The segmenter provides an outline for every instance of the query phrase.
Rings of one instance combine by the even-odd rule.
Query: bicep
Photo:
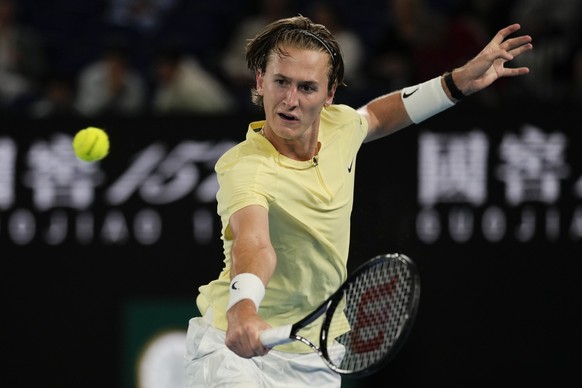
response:
[[[237,211],[230,216],[229,223],[229,228],[234,240],[249,239],[254,240],[257,244],[269,239],[269,232],[268,211],[263,206],[257,205],[248,205]]]
[[[239,210],[232,214],[229,220],[229,227],[233,240],[231,255],[232,263],[231,272],[231,276],[241,273],[248,272],[257,274],[266,283],[272,274],[276,264],[276,256],[270,240],[268,210],[262,206],[258,205],[249,205]]]
[[[368,121],[368,133],[366,137],[365,142],[371,141],[391,134],[413,123],[412,122],[406,111],[399,92],[394,92],[376,98],[369,102],[357,111]]]

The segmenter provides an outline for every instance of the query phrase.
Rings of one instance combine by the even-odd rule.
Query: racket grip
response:
[[[294,341],[290,337],[291,335],[292,325],[291,324],[287,325],[268,329],[260,333],[260,340],[263,345],[267,348],[271,348],[277,345],[288,343]]]

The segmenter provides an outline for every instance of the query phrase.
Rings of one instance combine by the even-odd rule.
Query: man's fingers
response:
[[[527,51],[531,50],[533,47],[534,46],[530,43],[526,43],[513,48],[509,50],[509,53],[514,57],[518,56]]]
[[[531,46],[530,41],[531,43],[532,39],[529,35],[524,35],[526,36],[522,36],[514,38],[509,39],[504,42],[500,46],[500,48],[510,51],[514,49],[526,46]]]
[[[520,24],[516,23],[502,29],[497,33],[493,39],[493,41],[497,42],[499,44],[504,41],[506,37],[513,33],[521,28]]]
[[[529,73],[529,68],[525,67],[521,67],[519,68],[505,68],[504,67],[502,76],[505,77],[510,77],[522,75]]]

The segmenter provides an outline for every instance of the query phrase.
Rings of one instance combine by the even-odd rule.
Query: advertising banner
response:
[[[498,382],[499,376],[522,385],[569,381],[575,374],[580,335],[582,236],[582,121],[567,108],[517,107],[482,110],[463,105],[384,139],[362,145],[356,164],[356,186],[352,225],[350,269],[375,255],[397,251],[407,254],[419,265],[423,285],[419,314],[411,335],[399,356],[375,378],[393,382],[406,381],[409,386],[466,385]],[[216,277],[222,266],[223,254],[216,205],[215,161],[228,149],[244,138],[249,122],[261,118],[236,116],[162,119],[40,120],[7,120],[0,129],[0,256],[2,260],[3,299],[7,305],[2,331],[3,352],[9,355],[9,386],[29,386],[23,379],[33,363],[47,385],[92,387],[135,386],[146,346],[164,330],[185,328],[189,317],[198,314],[194,301],[198,287]],[[110,135],[110,155],[97,163],[78,161],[70,147],[75,132],[89,126],[101,127]],[[156,384],[169,388],[180,386],[172,377]],[[364,380],[345,382],[348,387],[369,386]],[[174,347],[179,334],[168,338]],[[154,351],[147,360],[158,360]]]

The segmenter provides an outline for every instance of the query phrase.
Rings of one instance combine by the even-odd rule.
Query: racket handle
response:
[[[271,348],[277,345],[288,343],[293,341],[291,337],[292,324],[283,326],[277,327],[265,330],[260,335],[260,339],[263,345],[267,348]]]

